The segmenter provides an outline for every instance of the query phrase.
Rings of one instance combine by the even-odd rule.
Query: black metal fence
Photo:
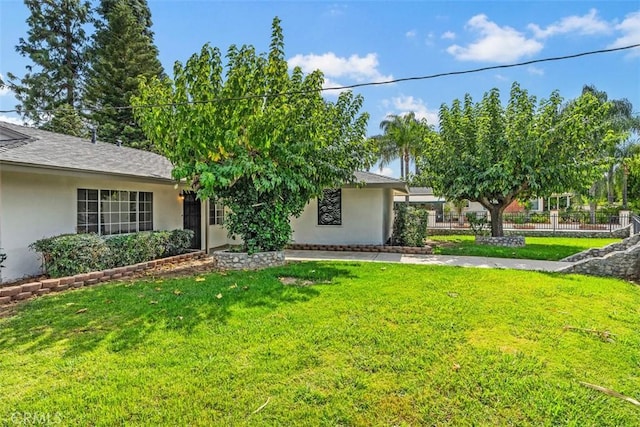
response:
[[[613,231],[627,226],[633,221],[631,214],[624,212],[612,215],[608,213],[602,212],[578,211],[574,212],[519,212],[503,214],[503,229],[562,230],[578,230]],[[489,213],[485,211],[478,212],[466,212],[461,215],[454,213],[445,213],[436,215],[436,222],[430,222],[430,228],[470,229],[469,217],[484,218],[488,221],[490,220]],[[640,232],[640,218],[636,217],[639,230]]]

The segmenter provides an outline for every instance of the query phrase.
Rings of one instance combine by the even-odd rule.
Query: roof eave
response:
[[[75,168],[63,167],[51,165],[45,165],[12,161],[4,160],[0,159],[0,165],[8,165],[31,169],[35,168],[55,171],[59,171],[81,173],[105,175],[133,179],[137,180],[158,182],[174,184],[178,183],[178,181],[171,178],[166,178],[157,176],[141,175],[92,170],[90,169]]]

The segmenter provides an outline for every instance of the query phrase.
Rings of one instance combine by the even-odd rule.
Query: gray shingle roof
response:
[[[430,187],[410,187],[408,192],[412,195],[433,195],[433,189]]]
[[[172,164],[164,157],[157,154],[135,149],[98,141],[94,144],[88,139],[80,138],[12,124],[0,121],[0,163],[11,164],[80,171],[120,175],[152,179],[172,180],[171,176]]]
[[[370,172],[360,171],[356,171],[354,175],[357,181],[366,184],[367,186],[374,187],[392,188],[400,191],[407,192],[407,187],[405,182],[398,179],[393,178],[386,176],[377,174]]]
[[[0,121],[0,163],[70,170],[130,176],[143,178],[171,180],[172,165],[169,160],[158,154],[98,141],[94,144],[90,140],[8,123]],[[354,174],[357,181],[371,187],[391,188],[403,192],[407,191],[406,184],[401,180],[369,172],[359,171]]]

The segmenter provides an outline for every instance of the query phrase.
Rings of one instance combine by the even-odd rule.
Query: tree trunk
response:
[[[405,151],[404,154],[404,159],[403,157],[404,165],[405,177],[404,181],[406,182],[409,174],[409,153]],[[405,195],[405,203],[408,207],[409,203],[409,195]]]
[[[628,169],[626,165],[627,164],[623,164],[623,171],[622,192],[622,205],[623,209],[627,210],[627,204],[628,200],[627,199],[628,195],[627,190],[628,192],[627,186],[628,188]]]
[[[614,165],[611,165],[608,172],[607,177],[607,200],[610,205],[614,202]]]
[[[494,206],[490,209],[491,221],[491,237],[504,237],[503,224],[503,212],[506,207],[501,205],[499,206]]]
[[[595,225],[596,221],[596,212],[597,206],[596,193],[596,189],[597,183],[594,183],[589,190],[589,194],[590,198],[589,202],[590,216],[590,223]]]

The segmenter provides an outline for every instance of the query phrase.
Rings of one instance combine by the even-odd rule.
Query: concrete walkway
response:
[[[379,262],[390,262],[425,265],[441,265],[486,268],[500,268],[524,270],[546,271],[550,272],[558,271],[573,264],[568,262],[535,260],[496,258],[468,256],[433,255],[409,255],[394,253],[357,252],[298,250],[285,250],[286,261],[330,260]]]

